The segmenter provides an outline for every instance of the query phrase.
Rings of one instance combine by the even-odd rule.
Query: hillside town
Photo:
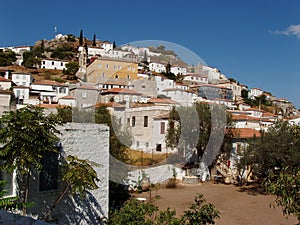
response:
[[[179,150],[177,147],[170,147],[166,142],[169,127],[175,126],[171,122],[171,112],[174,108],[185,107],[192,107],[196,104],[215,105],[223,107],[232,121],[232,127],[234,131],[231,143],[231,154],[228,158],[219,157],[213,170],[207,170],[208,165],[193,167],[192,155],[184,154],[185,160],[181,166],[185,170],[181,173],[178,169],[177,174],[187,183],[194,182],[193,177],[197,176],[197,181],[216,180],[222,176],[226,183],[237,183],[238,173],[236,164],[240,153],[247,145],[249,139],[260,136],[262,131],[267,131],[279,120],[286,120],[291,124],[300,125],[300,118],[298,110],[290,101],[283,96],[274,96],[262,87],[249,87],[245,84],[240,83],[238,79],[222,73],[220,69],[206,65],[200,62],[196,65],[190,65],[185,62],[172,50],[166,49],[164,45],[143,47],[130,45],[117,46],[114,42],[96,40],[95,35],[93,41],[81,37],[77,38],[73,35],[57,34],[53,40],[40,40],[33,46],[4,46],[0,48],[0,52],[15,55],[15,60],[9,64],[4,63],[0,68],[0,117],[6,112],[24,108],[29,105],[41,107],[46,115],[55,114],[62,108],[69,108],[81,111],[91,111],[103,106],[107,108],[122,131],[130,133],[131,140],[128,149],[154,155],[177,155]],[[251,170],[243,175],[243,179],[251,180]],[[73,114],[73,122],[77,122],[77,118]],[[66,50],[59,52],[62,47]]]

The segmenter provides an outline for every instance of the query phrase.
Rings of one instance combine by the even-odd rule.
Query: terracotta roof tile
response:
[[[172,100],[168,98],[152,98],[150,99],[146,102],[151,103],[156,103],[171,104],[180,104],[176,101]]]
[[[1,76],[0,77],[0,82],[10,82],[12,81]]]
[[[261,135],[260,131],[254,129],[248,128],[233,128],[234,138],[243,138],[243,139],[256,137],[260,137]]]
[[[61,86],[69,86],[66,84],[60,83],[55,81],[47,80],[38,80],[34,82],[33,85],[46,85]]]
[[[100,94],[111,94],[109,93],[116,94],[125,94],[138,95],[142,95],[142,93],[137,92],[133,90],[124,88],[113,88],[111,89],[105,90]]]

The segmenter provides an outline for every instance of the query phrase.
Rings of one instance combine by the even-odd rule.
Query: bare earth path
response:
[[[274,198],[271,196],[262,194],[249,187],[242,189],[233,185],[217,184],[210,182],[206,182],[198,185],[185,185],[179,184],[177,188],[173,189],[159,189],[158,192],[152,191],[152,196],[159,195],[160,198],[154,200],[154,204],[158,206],[161,209],[165,209],[168,207],[172,209],[176,209],[177,215],[182,215],[184,211],[188,209],[193,202],[194,198],[198,193],[202,193],[207,201],[214,204],[221,213],[221,218],[215,221],[217,225],[293,225],[297,224],[297,219],[291,216],[286,220],[282,213],[281,209],[277,208],[270,208],[269,205],[274,202]],[[139,195],[139,197],[144,197],[149,199],[149,192],[146,192]]]

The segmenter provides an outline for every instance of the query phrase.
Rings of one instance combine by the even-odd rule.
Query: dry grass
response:
[[[169,154],[157,154],[147,153],[142,151],[136,150],[129,150],[127,151],[129,158],[129,164],[136,166],[147,166],[157,164],[163,161],[168,157],[171,155]]]

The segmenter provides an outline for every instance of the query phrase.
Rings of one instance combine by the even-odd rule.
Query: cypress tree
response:
[[[80,32],[79,41],[79,45],[82,46],[83,44],[83,31],[81,28]]]
[[[92,46],[96,46],[96,35],[94,33]]]

